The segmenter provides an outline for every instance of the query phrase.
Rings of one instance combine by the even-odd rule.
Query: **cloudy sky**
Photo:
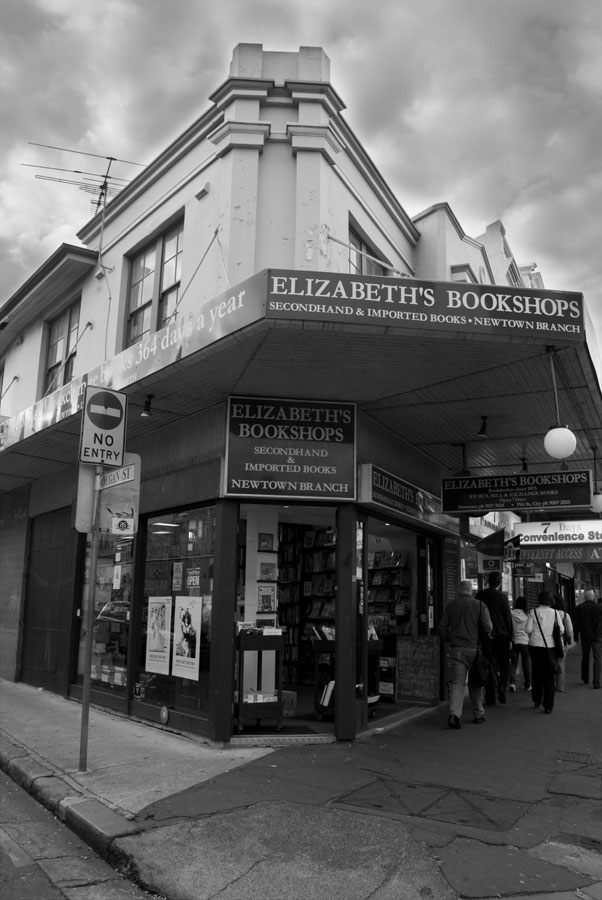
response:
[[[594,0],[265,0],[2,0],[0,16],[0,303],[6,300],[62,242],[78,243],[74,234],[92,215],[91,197],[73,184],[52,182],[38,176],[80,181],[90,173],[104,174],[108,156],[146,165],[209,106],[208,96],[227,76],[233,48],[239,42],[261,43],[266,50],[296,50],[303,45],[322,46],[331,60],[331,82],[346,104],[345,117],[411,216],[436,202],[448,201],[467,234],[477,237],[489,223],[501,218],[518,263],[538,263],[548,289],[581,291],[602,334],[602,2]],[[128,180],[141,170],[136,164],[113,163],[111,173]],[[70,153],[51,147],[96,154],[98,158]]]

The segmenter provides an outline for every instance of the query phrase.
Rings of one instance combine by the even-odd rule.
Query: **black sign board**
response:
[[[544,509],[589,508],[591,504],[590,470],[539,473],[533,474],[528,473],[504,476],[474,477],[469,476],[444,479],[442,483],[442,499],[444,512],[453,513],[527,509]]]
[[[231,397],[229,402],[226,476],[225,495],[230,496],[328,499],[339,501],[356,499],[356,454],[355,441],[356,413],[355,404],[254,397]]]
[[[431,635],[419,637],[405,636],[399,636],[397,642],[396,693],[397,700],[407,700],[435,705],[439,698],[440,656],[440,637]]]

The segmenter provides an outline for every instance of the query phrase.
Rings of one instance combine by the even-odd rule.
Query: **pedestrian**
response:
[[[528,649],[529,637],[525,630],[525,626],[528,618],[526,597],[519,596],[515,599],[511,613],[513,628],[513,641],[510,656],[509,689],[512,693],[516,691],[516,678],[519,660],[522,672],[524,691],[531,690],[531,663]]]
[[[562,635],[564,627],[553,607],[555,599],[550,591],[541,591],[538,596],[538,604],[529,614],[525,629],[529,637],[529,652],[531,659],[532,681],[532,697],[534,708],[539,710],[543,701],[543,712],[551,714],[554,706],[555,684],[555,674],[549,651],[554,655],[554,640],[553,631],[555,622],[558,622]]]
[[[590,652],[593,659],[593,686],[596,690],[601,688],[602,653],[602,606],[595,601],[595,595],[593,590],[585,590],[583,602],[576,607],[573,615],[574,635],[575,642],[580,641],[581,645],[581,678],[584,684],[589,684],[590,658]]]
[[[485,711],[483,705],[484,688],[472,678],[471,666],[476,656],[481,633],[489,637],[492,630],[491,619],[487,607],[475,599],[473,586],[470,580],[460,582],[458,597],[450,602],[445,609],[439,623],[438,629],[440,634],[450,645],[451,679],[449,689],[449,707],[448,728],[460,730],[465,688],[467,681],[474,722],[481,725],[485,720]]]
[[[563,624],[564,628],[563,643],[565,648],[573,644],[574,637],[574,631],[570,615],[568,614],[564,600],[559,594],[554,594],[554,606]],[[558,692],[564,692],[565,686],[566,650],[564,656],[559,659],[561,671],[555,677],[555,690]]]
[[[510,653],[513,637],[513,627],[510,606],[507,595],[500,590],[501,576],[499,572],[491,572],[488,579],[488,588],[481,590],[476,594],[476,598],[485,604],[489,612],[493,627],[493,634],[490,644],[490,652],[495,665],[492,669],[497,668],[499,675],[496,682],[496,677],[491,677],[485,692],[485,705],[496,705],[496,700],[502,704],[506,702],[506,687],[508,682],[510,661]]]

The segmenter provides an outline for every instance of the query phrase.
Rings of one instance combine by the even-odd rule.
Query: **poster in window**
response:
[[[199,675],[199,648],[201,629],[203,597],[185,596],[176,596],[175,603],[174,630],[174,651],[172,661],[172,675],[198,681]]]
[[[165,675],[169,674],[170,631],[172,603],[171,595],[164,597],[148,597],[148,621],[146,641],[146,653],[145,666],[146,672],[150,672]]]

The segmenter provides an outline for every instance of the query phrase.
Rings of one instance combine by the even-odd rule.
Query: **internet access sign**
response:
[[[123,393],[87,386],[85,394],[80,442],[79,459],[81,463],[119,467],[123,466],[127,404],[127,396]]]

